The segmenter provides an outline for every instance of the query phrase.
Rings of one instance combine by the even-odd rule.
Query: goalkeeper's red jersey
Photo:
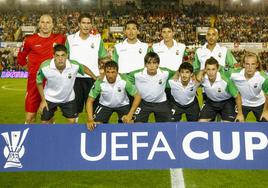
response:
[[[60,34],[52,34],[48,37],[46,38],[42,37],[37,34],[33,34],[25,39],[21,48],[18,54],[18,60],[17,58],[18,64],[19,64],[23,66],[27,64],[28,62],[28,69],[29,75],[33,76],[35,77],[41,63],[48,59],[54,58],[53,57],[53,46],[56,44],[65,44],[66,37]]]

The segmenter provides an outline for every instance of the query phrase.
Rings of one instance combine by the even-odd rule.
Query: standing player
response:
[[[82,64],[86,66],[97,76],[99,76],[98,59],[106,57],[107,53],[105,49],[104,44],[101,38],[100,34],[91,34],[93,28],[92,25],[91,18],[89,14],[81,14],[78,19],[79,25],[80,30],[76,33],[68,36],[66,43],[66,46],[68,50],[70,59],[75,60]],[[79,74],[78,75],[75,81],[74,89],[76,97],[76,101],[78,110],[78,113],[81,113],[87,100],[90,89],[93,85],[95,80],[87,75],[83,76]]]
[[[205,66],[205,75],[202,84],[204,88],[207,98],[206,102],[201,109],[199,121],[202,122],[207,122],[215,119],[216,115],[220,113],[222,121],[229,122],[238,121],[243,123],[244,119],[242,112],[241,97],[235,85],[222,71],[218,71],[220,66],[215,58],[211,57],[206,61]],[[237,105],[237,109],[238,111],[237,116],[235,110],[235,105]]]
[[[237,87],[241,94],[242,100],[242,108],[244,117],[246,118],[249,112],[252,111],[258,121],[263,121],[268,122],[268,77],[265,72],[261,70],[261,62],[259,58],[255,53],[250,52],[246,54],[243,59],[242,64],[243,68],[235,71],[231,74],[231,78]]]
[[[129,74],[130,80],[134,83],[138,90],[142,98],[141,104],[137,109],[135,113],[136,118],[134,122],[148,122],[148,120],[150,113],[154,113],[156,122],[168,122],[172,119],[171,115],[171,111],[168,103],[165,91],[167,80],[173,76],[174,72],[169,70],[165,68],[159,68],[160,59],[158,55],[154,52],[149,52],[145,57],[145,68],[135,71]]]
[[[231,69],[235,67],[237,63],[237,62],[232,54],[230,50],[229,50],[225,47],[220,46],[217,42],[219,36],[218,31],[216,28],[209,28],[207,32],[206,37],[207,42],[200,48],[196,50],[194,62],[193,61],[194,72],[197,73],[205,68],[205,61],[211,57],[215,58],[218,62],[222,70]]]
[[[141,100],[141,98],[136,89],[135,86],[130,83],[127,79],[122,76],[118,74],[118,65],[113,61],[107,61],[104,66],[105,77],[95,82],[94,86],[90,91],[86,106],[88,115],[88,119],[87,124],[88,129],[92,131],[96,126],[97,122],[108,123],[109,119],[113,112],[117,112],[119,117],[119,122],[129,123],[132,122],[132,117]],[[100,95],[99,105],[96,110],[93,117],[93,103],[99,94]],[[134,99],[131,108],[129,104],[129,99],[127,93],[135,98]]]
[[[177,71],[179,67],[182,63],[184,59],[185,51],[186,47],[185,44],[180,43],[176,42],[173,38],[174,37],[174,33],[172,25],[170,23],[167,23],[163,24],[161,33],[163,40],[158,43],[154,44],[153,45],[152,47],[154,52],[158,54],[160,58],[160,67],[167,68],[173,71]],[[166,89],[165,90],[167,97],[168,101],[170,102],[174,101],[173,97],[172,97],[170,89],[169,84],[168,84]]]
[[[144,67],[144,58],[148,50],[148,44],[139,41],[137,37],[139,33],[139,27],[137,23],[135,21],[131,20],[126,23],[125,30],[125,34],[127,38],[122,42],[115,45],[112,58],[114,61],[118,63],[119,67],[119,73],[121,73],[126,74]]]
[[[185,62],[180,65],[179,69],[176,73],[173,78],[168,81],[171,89],[171,94],[173,97],[175,101],[171,102],[171,110],[173,115],[173,119],[176,121],[180,121],[181,119],[182,114],[185,113],[187,118],[187,121],[198,121],[200,109],[196,95],[197,90],[200,84],[200,83],[193,79],[192,80],[193,74],[193,66],[189,63]]]
[[[25,123],[27,124],[34,123],[36,118],[36,114],[41,101],[41,98],[36,86],[36,75],[40,65],[42,62],[53,57],[53,46],[56,44],[65,44],[65,36],[58,34],[52,34],[53,21],[51,16],[46,14],[41,16],[38,24],[39,28],[39,33],[33,35],[26,38],[20,51],[18,54],[18,58],[17,60],[19,65],[24,66],[27,64],[29,74],[28,78],[27,87],[27,91],[25,101],[25,108],[26,114]]]
[[[54,58],[46,61],[42,63],[38,72],[36,81],[37,83],[37,87],[42,99],[39,109],[41,116],[42,123],[52,123],[52,119],[57,108],[60,107],[64,117],[66,117],[69,123],[75,123],[75,118],[77,117],[77,113],[75,99],[75,94],[73,88],[75,80],[77,73],[83,74],[85,73],[96,79],[95,75],[85,66],[80,64],[73,60],[68,60],[67,50],[65,46],[61,44],[54,46]],[[43,90],[43,81],[46,80],[46,84]]]
[[[186,46],[184,44],[176,42],[173,38],[174,37],[174,33],[172,25],[170,23],[166,23],[164,24],[163,24],[161,33],[163,40],[158,43],[153,44],[152,48],[155,53],[157,53],[160,58],[160,65],[158,66],[162,67],[167,68],[173,71],[177,71],[179,67],[182,63],[184,58]]]

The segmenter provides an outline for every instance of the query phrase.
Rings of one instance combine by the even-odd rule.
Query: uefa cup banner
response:
[[[84,125],[0,125],[0,171],[48,171],[71,170],[105,170],[128,169],[158,169],[179,168],[212,169],[268,169],[268,123],[189,123],[170,123],[138,124],[98,125],[94,132],[89,132]]]

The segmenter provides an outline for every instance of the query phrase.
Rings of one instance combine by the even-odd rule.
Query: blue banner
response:
[[[180,168],[225,169],[268,169],[268,130],[267,123],[188,123],[165,123],[143,124],[136,124],[98,125],[94,132],[89,132],[84,125],[0,125],[0,171],[48,171],[71,170],[104,170],[127,169],[157,169]]]

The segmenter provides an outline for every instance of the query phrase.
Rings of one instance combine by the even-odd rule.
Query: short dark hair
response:
[[[125,24],[125,28],[128,26],[126,25],[132,24],[136,25],[136,26],[139,31],[139,24],[134,20],[130,20],[126,22],[128,23]]]
[[[54,54],[58,51],[63,51],[67,54],[68,53],[67,50],[66,46],[62,44],[56,44],[53,49],[54,49]]]
[[[165,28],[171,29],[173,32],[173,25],[169,22],[167,22],[162,25],[162,30]]]
[[[80,17],[79,15],[78,19],[79,24],[83,18],[89,18],[91,21],[91,15],[87,13],[82,13],[84,14],[80,14]]]
[[[180,73],[182,69],[183,70],[189,70],[192,74],[193,72],[193,68],[192,64],[191,64],[187,62],[183,62],[180,66],[178,70]]]
[[[152,59],[157,60],[155,61],[159,64],[160,63],[160,59],[157,53],[153,52],[148,52],[145,57],[144,60],[145,64],[149,63]]]
[[[213,57],[210,57],[210,58],[206,60],[205,64],[205,68],[207,65],[216,65],[217,67],[218,68],[219,68],[219,64],[217,60]]]
[[[118,65],[115,61],[111,60],[109,61],[107,61],[104,66],[104,70],[106,70],[108,68],[113,68],[117,70],[118,72]]]

